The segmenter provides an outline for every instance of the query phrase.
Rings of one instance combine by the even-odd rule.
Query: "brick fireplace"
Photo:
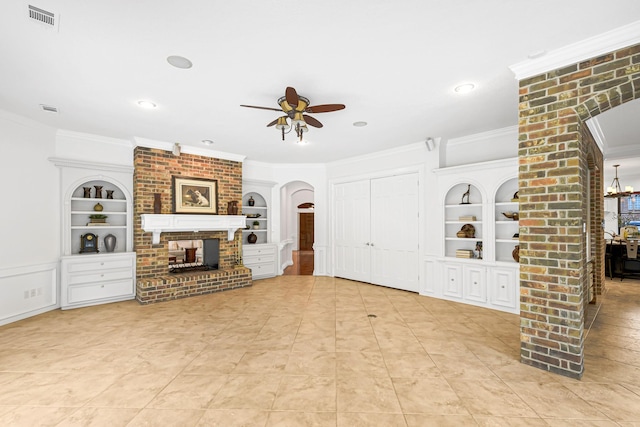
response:
[[[162,233],[158,244],[152,243],[152,234],[143,231],[141,225],[141,214],[154,214],[154,193],[161,193],[161,214],[172,214],[172,176],[214,179],[218,181],[218,214],[224,216],[229,201],[242,201],[242,164],[239,162],[197,155],[183,154],[175,156],[170,152],[158,149],[142,147],[136,147],[134,153],[134,248],[137,260],[136,269],[136,298],[140,303],[145,304],[204,294],[248,286],[252,286],[251,271],[241,264],[241,230],[237,231],[234,239],[229,241],[227,231],[186,231]],[[175,274],[169,272],[168,264],[169,256],[169,242],[183,240],[200,240],[201,239],[219,239],[219,269],[211,271],[198,271]]]

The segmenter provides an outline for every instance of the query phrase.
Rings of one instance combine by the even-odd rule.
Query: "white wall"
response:
[[[511,127],[498,129],[448,140],[446,143],[446,151],[443,157],[441,167],[447,167],[456,166],[517,157],[518,153],[518,128],[515,126]]]
[[[55,153],[55,130],[35,122],[0,110],[0,146],[4,149],[0,159],[0,175],[2,184],[0,194],[2,205],[0,212],[0,226],[2,241],[0,248],[0,325],[55,308],[59,305],[57,288],[58,262],[60,251],[60,206],[58,169],[47,159]]]
[[[0,137],[3,153],[0,157],[1,197],[3,207],[0,211],[0,226],[2,230],[2,245],[0,245],[0,268],[23,266],[57,261],[60,252],[60,211],[59,174],[57,168],[47,159],[55,154],[55,130],[24,118],[0,110]]]

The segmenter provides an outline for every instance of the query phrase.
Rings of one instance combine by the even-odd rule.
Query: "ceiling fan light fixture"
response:
[[[281,116],[283,117],[279,117],[275,126],[276,129],[281,130],[281,129],[285,131],[289,130],[290,128],[290,126],[287,121],[287,117],[285,116]]]

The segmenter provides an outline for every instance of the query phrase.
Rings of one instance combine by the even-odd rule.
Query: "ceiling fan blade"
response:
[[[307,115],[303,115],[303,117],[306,123],[311,126],[318,128],[322,128],[323,126],[323,124],[316,119],[312,117]]]
[[[324,105],[320,105],[310,106],[305,109],[305,112],[312,113],[320,113],[336,111],[346,108],[344,104],[322,104]]]
[[[267,123],[267,127],[269,127],[273,126],[278,122],[279,118],[278,118],[274,120],[268,124]]]
[[[268,110],[273,111],[282,112],[282,110],[277,108],[265,107],[258,106],[244,105],[239,105],[242,107],[252,108],[259,109]]]
[[[296,91],[293,87],[287,87],[285,93],[285,97],[287,102],[294,108],[298,105],[298,95]]]

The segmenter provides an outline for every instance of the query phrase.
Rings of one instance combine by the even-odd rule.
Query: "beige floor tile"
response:
[[[208,409],[202,416],[197,425],[199,427],[261,427],[266,425],[269,412],[264,410],[248,409]]]
[[[477,424],[473,417],[469,415],[440,415],[418,414],[406,414],[405,416],[408,427],[425,427],[429,426],[440,427],[457,427],[476,426]]]
[[[471,380],[478,379],[495,379],[497,378],[490,368],[471,353],[464,355],[452,355],[430,354],[432,359],[442,374],[448,379],[467,379]]]
[[[551,382],[507,381],[507,385],[515,392],[542,418],[550,418],[584,420],[608,420],[608,417],[588,402],[578,396],[562,384],[555,382]]]
[[[146,427],[151,426],[174,427],[191,427],[196,426],[204,414],[205,410],[173,409],[142,409],[126,427]]]
[[[549,373],[520,363],[518,316],[444,301],[379,286],[328,277],[286,276],[254,282],[251,288],[143,306],[131,301],[63,311],[57,310],[0,327],[0,426],[105,426],[134,425],[263,426],[267,425],[392,426],[577,426],[638,426],[640,409],[640,286],[633,280],[607,282],[607,295],[585,341],[585,372],[581,381]]]
[[[178,409],[207,409],[220,389],[227,381],[227,376],[197,375],[179,375],[164,388],[147,406],[147,408]]]
[[[258,351],[260,352],[247,351],[242,357],[232,372],[235,374],[277,374],[283,372],[287,364],[289,356],[289,352],[283,351]]]
[[[614,421],[631,421],[640,423],[640,395],[637,394],[618,384],[611,384],[574,382],[564,384],[564,386]]]
[[[475,415],[474,418],[478,426],[485,427],[547,427],[550,420],[545,420],[541,418],[527,418],[484,416]],[[576,427],[575,420],[573,426]],[[581,426],[583,424],[577,424]]]
[[[338,412],[372,412],[401,413],[401,409],[394,389],[390,379],[378,377],[377,378],[360,376],[356,377],[337,378],[337,402]]]
[[[235,374],[231,374],[226,382],[219,391],[211,404],[210,409],[261,409],[266,410],[271,409],[274,400],[281,380],[281,375],[263,375],[253,374],[249,375]]]
[[[122,408],[93,408],[88,407],[78,409],[56,426],[59,427],[125,427],[140,411],[140,409]]]
[[[440,371],[430,357],[426,352],[408,353],[393,352],[387,353],[383,353],[383,358],[389,374],[393,378],[437,377],[441,375]]]
[[[11,407],[9,411],[0,414],[0,425],[10,427],[56,426],[75,411],[78,409],[76,408],[44,407],[23,406]]]
[[[308,376],[284,376],[277,391],[276,398],[273,404],[273,410],[311,411],[313,412],[336,411],[336,377]]]
[[[402,414],[384,413],[363,413],[339,412],[337,415],[337,427],[369,427],[374,426],[397,427],[408,427],[405,418]],[[429,424],[421,424],[421,426],[425,426]]]
[[[133,373],[125,375],[112,382],[112,384],[102,392],[94,396],[86,405],[90,407],[112,407],[135,408],[144,408],[174,377],[173,375],[149,372],[145,373]]]
[[[361,352],[336,352],[336,372],[339,377],[346,376],[361,376],[384,377],[390,376],[381,353],[372,351],[365,351]]]
[[[307,412],[285,411],[271,411],[266,424],[267,427],[336,427],[336,412]]]
[[[326,376],[336,377],[336,354],[332,352],[319,352],[312,351],[308,352],[290,352],[287,364],[285,368],[285,374],[290,375],[303,375]]]
[[[467,410],[473,415],[481,415],[511,417],[537,417],[537,414],[516,394],[502,381],[498,379],[471,380],[465,379],[454,380],[448,379],[450,385],[462,401]]]
[[[393,384],[396,391],[398,399],[404,413],[415,413],[437,415],[468,415],[469,411],[465,407],[462,401],[444,378],[434,378],[423,377],[419,378],[392,378]]]
[[[205,375],[224,374],[231,373],[236,367],[244,355],[246,351],[241,349],[224,349],[220,350],[208,348],[199,353],[184,369],[182,373],[191,374],[200,374]]]

